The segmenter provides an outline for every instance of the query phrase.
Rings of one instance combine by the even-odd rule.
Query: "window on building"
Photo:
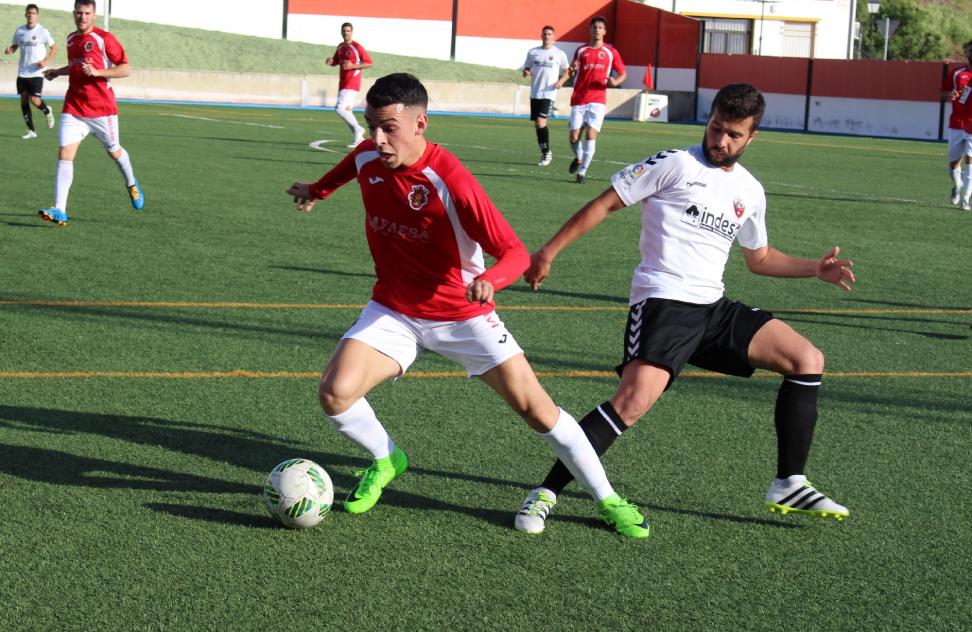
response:
[[[806,22],[783,22],[783,29],[782,56],[791,57],[804,57],[808,58],[813,56],[813,44],[814,24]]]
[[[752,36],[753,24],[752,20],[746,19],[711,18],[703,17],[704,25],[704,31],[703,52],[708,53],[743,54],[749,54],[752,49]]]

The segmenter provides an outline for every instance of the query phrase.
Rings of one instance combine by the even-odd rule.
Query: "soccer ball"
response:
[[[321,466],[308,459],[295,458],[286,460],[274,467],[268,475],[263,488],[263,499],[268,512],[279,522],[288,528],[305,529],[317,525],[329,511],[333,501],[334,491],[331,479]]]

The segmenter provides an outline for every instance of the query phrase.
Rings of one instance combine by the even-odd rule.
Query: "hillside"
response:
[[[326,66],[322,60],[332,53],[340,38],[336,35],[333,46],[324,47],[319,45],[169,26],[112,18],[111,29],[124,45],[131,64],[143,68],[188,69],[278,74],[312,74],[323,75],[337,73],[336,69]],[[381,48],[379,42],[364,42],[373,58],[375,75],[393,72],[409,72],[423,79],[509,83],[527,83],[517,71],[487,66],[396,55],[373,51]],[[61,11],[47,11],[42,9],[41,22],[58,42],[60,48],[55,64],[65,64],[64,37],[74,28],[71,14]],[[0,4],[0,37],[7,43],[18,25],[23,24],[24,4]],[[16,63],[17,54],[0,59],[8,63]]]

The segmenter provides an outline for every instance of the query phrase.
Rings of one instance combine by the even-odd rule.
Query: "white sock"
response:
[[[577,481],[581,483],[598,502],[614,494],[614,490],[608,480],[602,465],[592,445],[574,418],[561,409],[558,420],[553,429],[546,433],[539,433],[548,443],[556,455],[565,465]]]
[[[343,413],[336,415],[326,415],[331,421],[335,429],[349,439],[372,454],[375,459],[384,458],[390,456],[394,449],[395,445],[393,441],[377,418],[372,408],[365,398],[361,398]]]
[[[956,166],[950,170],[950,174],[952,178],[954,186],[957,190],[961,190],[963,182],[963,178],[960,164]]]
[[[585,173],[590,165],[594,156],[596,148],[596,140],[586,140],[582,142],[583,148],[583,156],[581,169],[580,171]]]
[[[127,187],[135,184],[135,179],[128,152],[122,148],[122,152],[119,158],[115,159],[116,164],[124,177]]]
[[[807,480],[805,475],[792,475],[788,477],[781,479],[778,478],[773,480],[773,485],[781,489],[790,489],[799,486],[803,486]]]
[[[964,169],[962,190],[964,191],[963,198],[964,201],[968,202],[972,196],[972,164],[966,164]]]
[[[575,155],[578,161],[582,161],[583,157],[581,142],[580,141],[570,144],[571,148]]]
[[[335,109],[339,117],[343,119],[356,137],[363,135],[364,129],[358,123],[352,111],[345,108]]]
[[[66,212],[67,208],[67,200],[69,191],[73,182],[73,161],[65,160],[58,160],[56,170],[54,190],[54,207],[62,210]]]

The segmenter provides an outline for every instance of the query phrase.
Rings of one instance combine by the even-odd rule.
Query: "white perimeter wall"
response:
[[[347,21],[353,22],[354,38],[369,51],[377,51],[396,54],[445,60],[450,59],[451,47],[452,25],[451,21],[412,20],[377,18],[291,14],[288,25],[288,40],[312,43],[334,48],[342,41],[340,32],[341,24]]]
[[[160,2],[153,0],[111,0],[111,17],[185,27],[280,39],[282,34],[283,20],[283,0],[167,0]],[[73,11],[74,0],[33,0],[40,6],[42,14],[44,10]],[[103,25],[103,21],[107,0],[97,0],[99,25]],[[27,1],[20,3],[3,3],[25,6]]]
[[[939,138],[939,121],[940,103],[932,102],[855,99],[831,97],[810,97],[809,131],[861,135],[866,135],[933,140]]]
[[[802,95],[796,95],[766,92],[764,96],[766,103],[766,110],[760,126],[767,128],[802,130],[804,125],[804,115],[806,104],[806,97]],[[717,90],[708,88],[700,88],[698,94],[696,120],[700,122],[706,121]]]

